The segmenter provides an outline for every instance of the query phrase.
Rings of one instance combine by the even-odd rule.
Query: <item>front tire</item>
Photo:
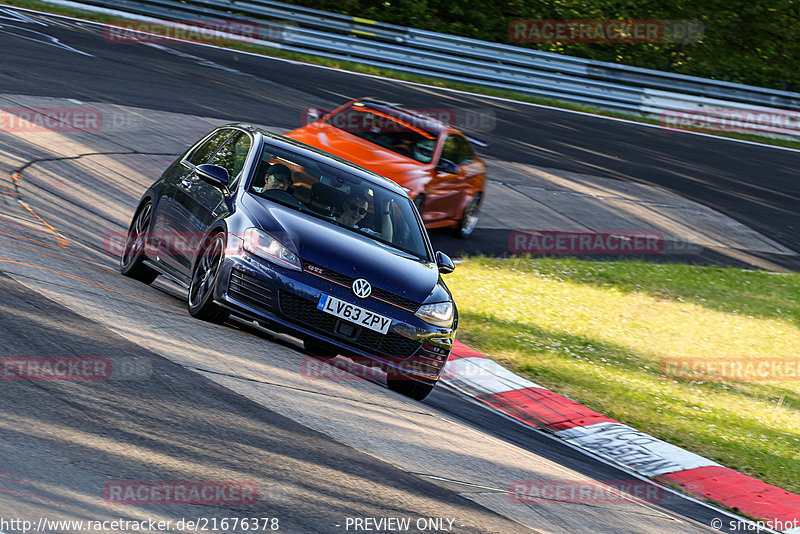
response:
[[[215,323],[220,323],[227,319],[229,312],[214,302],[214,289],[218,280],[224,256],[225,243],[223,234],[217,233],[208,238],[201,248],[193,272],[189,292],[188,310],[191,315],[199,319]]]
[[[400,376],[396,378],[387,377],[387,385],[389,389],[415,400],[420,401],[425,399],[429,395],[436,385],[435,381],[419,381],[406,376]]]
[[[158,272],[144,264],[144,247],[152,215],[152,203],[148,201],[141,206],[132,220],[120,258],[120,271],[123,275],[147,284],[151,283],[158,277]]]
[[[466,238],[472,234],[478,222],[478,213],[482,198],[482,193],[477,193],[472,199],[466,208],[462,217],[457,226],[455,227],[454,232],[457,237]]]

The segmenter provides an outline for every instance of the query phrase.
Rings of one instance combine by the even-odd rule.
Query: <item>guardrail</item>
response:
[[[187,3],[176,0],[81,0],[80,5],[93,6],[168,21],[251,20],[263,29],[258,44],[296,52],[361,63],[391,70],[524,93],[531,95],[649,116],[661,116],[675,112],[692,112],[719,121],[735,113],[772,113],[772,126],[756,129],[750,133],[778,136],[800,136],[800,122],[791,111],[800,110],[800,93],[796,93],[589,60],[496,43],[404,27],[267,0],[191,0]]]

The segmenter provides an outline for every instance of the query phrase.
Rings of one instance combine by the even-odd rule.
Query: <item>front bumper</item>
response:
[[[223,263],[215,293],[217,302],[238,313],[268,324],[271,328],[302,338],[316,338],[337,347],[341,353],[380,367],[391,376],[399,376],[426,381],[434,381],[440,378],[452,347],[455,329],[437,327],[426,323],[407,310],[378,298],[370,298],[357,304],[392,319],[388,333],[383,334],[367,329],[318,310],[317,303],[322,292],[355,304],[357,300],[348,289],[308,271],[300,272],[276,266],[257,257],[244,254],[226,257]]]

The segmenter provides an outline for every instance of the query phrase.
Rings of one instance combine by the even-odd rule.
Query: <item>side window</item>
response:
[[[215,154],[208,163],[223,167],[228,171],[231,183],[236,181],[244,166],[251,144],[251,138],[245,133],[240,131],[233,135]]]
[[[472,150],[468,142],[462,136],[453,134],[445,140],[441,157],[450,161],[459,166],[467,163],[473,159],[473,155]]]
[[[200,165],[208,162],[208,160],[231,135],[233,131],[229,129],[224,129],[215,134],[194,151],[194,153],[189,157],[189,161],[194,165]]]

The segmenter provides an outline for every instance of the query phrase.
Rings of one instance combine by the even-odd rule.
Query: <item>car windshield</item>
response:
[[[432,158],[440,125],[436,125],[433,120],[420,115],[408,113],[392,108],[380,106],[372,106],[364,102],[357,102],[326,118],[326,123],[396,153],[423,163],[430,163]]]
[[[411,200],[406,196],[347,172],[297,153],[265,144],[250,184],[249,192],[257,196],[309,214],[330,224],[336,225],[373,240],[385,246],[427,262],[430,258],[424,235]]]

